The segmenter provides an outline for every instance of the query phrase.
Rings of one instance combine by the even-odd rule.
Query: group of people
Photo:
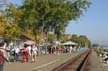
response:
[[[36,44],[28,45],[29,44],[24,44],[23,48],[20,48],[18,45],[14,46],[12,44],[9,46],[8,46],[4,43],[0,43],[0,71],[3,71],[3,66],[5,61],[12,62],[18,62],[19,61],[23,63],[26,62],[32,62],[32,63],[36,61],[36,58],[39,51],[38,52],[38,48]],[[71,45],[69,48],[63,47],[65,48],[62,48],[58,46],[53,46],[55,47],[47,47],[47,52],[57,54],[59,55],[61,53],[69,53],[67,52],[71,53],[73,51],[73,47]]]
[[[38,51],[37,46],[34,45],[36,44],[31,45],[27,45],[25,44],[23,49],[22,52],[23,52],[22,59],[22,64],[25,60],[26,61],[28,62],[30,58],[31,63],[32,62],[35,62],[36,60],[37,53]]]
[[[58,54],[65,53],[70,53],[78,51],[77,50],[75,46],[74,47],[72,46],[53,46],[51,47],[51,46],[46,48],[48,48],[48,53],[56,54],[60,55]]]
[[[14,46],[15,47],[12,46],[6,47],[4,43],[0,43],[0,71],[3,71],[4,62],[6,61],[10,63],[10,62],[14,62],[21,61],[22,63],[27,62],[35,62],[36,60],[36,58],[38,50],[36,45],[34,44],[30,45],[24,44],[24,46],[21,50],[18,45]]]
[[[24,44],[24,47],[22,49],[18,48],[20,47],[16,45],[15,47],[11,47],[9,51],[8,49],[9,53],[8,51],[8,56],[10,56],[12,60],[13,57],[14,61],[19,61],[19,56],[21,58],[23,59],[20,59],[22,62],[22,63],[26,61],[26,62],[31,61],[31,62],[35,62],[37,54],[37,50],[38,52],[37,47],[35,44],[30,45]]]

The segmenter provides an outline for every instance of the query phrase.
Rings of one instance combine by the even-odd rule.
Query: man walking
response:
[[[0,71],[3,71],[3,67],[5,62],[5,60],[9,62],[9,59],[5,50],[3,47],[4,43],[0,43]]]

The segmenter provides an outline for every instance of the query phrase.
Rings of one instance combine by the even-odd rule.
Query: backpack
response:
[[[13,55],[14,53],[13,49],[11,47],[10,52],[10,54]]]

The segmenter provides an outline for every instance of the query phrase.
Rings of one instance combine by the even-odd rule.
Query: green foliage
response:
[[[41,34],[41,32],[43,32],[47,35],[46,33],[50,32],[50,31],[54,33],[57,37],[57,39],[60,39],[64,32],[66,27],[67,26],[69,21],[72,20],[76,20],[82,15],[84,10],[88,10],[87,9],[90,5],[91,3],[87,0],[77,0],[74,2],[69,1],[65,0],[24,0],[21,6],[19,6],[12,4],[6,4],[7,7],[5,11],[2,11],[3,16],[0,16],[0,21],[3,21],[1,22],[0,23],[0,24],[6,24],[6,26],[2,26],[3,27],[2,29],[2,33],[5,33],[4,36],[10,38],[18,38],[20,36],[21,32],[22,30],[22,32],[26,32],[31,31],[30,36],[33,35],[33,38],[34,36],[35,40],[37,40],[37,36]],[[75,40],[77,39],[72,39],[80,44],[79,39]],[[49,36],[50,40],[48,41],[52,41],[53,40],[52,36]],[[83,42],[82,41],[81,45],[88,45],[88,43],[83,44]],[[84,39],[85,38],[80,38],[80,39]],[[86,41],[84,40],[83,40],[84,42]],[[0,8],[2,7],[1,5]],[[7,29],[8,27],[8,31]],[[0,26],[1,28],[1,25]]]
[[[54,40],[55,35],[52,33],[48,33],[48,41],[52,43]]]
[[[91,45],[93,46],[91,47],[97,47],[101,46],[97,43],[95,43]]]
[[[46,32],[46,33],[50,31],[54,32],[57,36],[58,39],[60,37],[62,33],[60,32],[64,32],[65,28],[68,24],[68,21],[73,20],[75,20],[79,18],[80,16],[81,14],[82,16],[82,11],[87,9],[89,5],[90,2],[89,2],[85,0],[84,1],[82,0],[78,0],[73,3],[68,1],[62,0],[43,0],[45,1],[41,0],[35,0],[27,1],[29,0],[24,0],[24,2],[22,6],[19,8],[22,9],[24,12],[24,16],[22,18],[21,23],[22,21],[21,25],[23,25],[22,28],[29,29],[31,29],[34,33],[36,36],[37,32]]]
[[[23,14],[23,11],[22,10],[17,8],[17,6],[12,4],[8,4],[8,7],[6,11],[7,11],[7,16],[9,20],[9,21],[13,21],[14,23],[18,23],[18,21],[20,21]]]
[[[20,10],[18,10],[16,6],[12,4],[8,4],[5,6],[7,6],[6,10],[2,12],[1,16],[0,17],[0,22],[1,20],[0,24],[1,32],[2,37],[9,38],[13,39],[11,38],[16,39],[20,36],[21,32],[20,29],[18,25],[18,21],[19,21],[22,14]]]
[[[19,27],[15,24],[7,24],[5,25],[4,36],[6,38],[11,38],[12,40],[12,38],[16,39],[20,36],[21,32],[19,29]]]
[[[61,42],[65,42],[70,40],[69,35],[65,34],[63,34],[61,40]]]
[[[83,35],[77,36],[75,33],[73,36],[72,34],[71,41],[76,42],[79,46],[84,47],[91,47],[91,43],[89,39],[88,40],[87,36]]]

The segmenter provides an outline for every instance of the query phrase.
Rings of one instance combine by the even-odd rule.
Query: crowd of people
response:
[[[26,44],[23,44],[25,45],[21,47],[18,45],[14,45],[14,47],[12,43],[7,46],[4,42],[3,49],[5,49],[11,62],[14,62],[21,61],[22,63],[26,61],[29,62],[35,62],[36,60],[36,56],[40,54],[38,53],[43,51],[42,50],[45,52],[46,50],[47,54],[58,54],[58,55],[62,53],[73,53],[71,52],[76,51],[76,50],[75,46],[74,48],[71,46],[57,46],[59,45],[53,46],[47,46],[47,50],[45,47],[46,46],[39,47],[38,45],[34,44],[30,45]]]
[[[13,62],[21,61],[22,63],[26,61],[26,62],[30,61],[31,62],[35,62],[36,61],[37,51],[37,46],[34,44],[30,45],[24,44],[24,47],[21,49],[18,45],[12,46],[7,46],[3,45],[2,48],[6,51],[7,55],[8,56],[10,61]]]
[[[74,45],[74,47],[70,46],[52,46],[54,47],[50,47],[48,48],[48,52],[54,54],[58,54],[59,55],[61,53],[71,53],[77,51],[77,49]]]
[[[24,44],[23,48],[20,48],[19,45],[14,45],[14,46],[11,44],[10,43],[7,47],[6,43],[0,43],[0,71],[3,71],[3,66],[5,61],[10,62],[20,62],[24,63],[25,62],[29,62],[33,63],[36,62],[37,56],[39,53],[39,49],[40,47],[38,45],[34,44],[30,45],[26,44]],[[68,49],[67,47],[53,46],[48,46],[47,49],[47,53],[50,54],[57,54],[58,55],[62,53],[73,53],[71,52],[75,50],[75,48],[74,50],[72,46],[68,46]],[[40,51],[42,51],[41,49]]]
[[[35,62],[36,61],[37,51],[37,46],[34,44],[30,45],[24,44],[24,46],[21,50],[18,45],[14,46],[9,46],[11,45],[8,46],[4,45],[6,44],[2,42],[1,44],[0,42],[0,71],[3,71],[3,67],[5,62],[6,61],[10,63],[13,62],[18,62],[19,61],[23,63],[26,62]]]

